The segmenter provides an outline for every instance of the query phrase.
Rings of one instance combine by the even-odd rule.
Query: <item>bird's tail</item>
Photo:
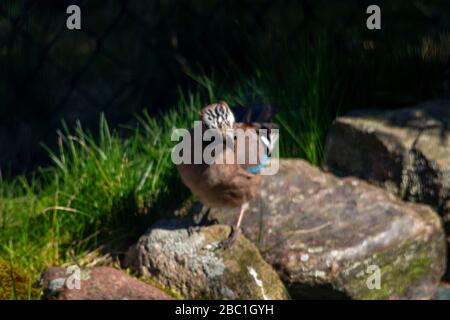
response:
[[[243,116],[241,122],[248,123],[248,124],[253,123],[271,123],[273,120],[275,113],[275,109],[272,105],[268,104],[264,105],[258,104],[257,105],[253,105],[248,107]]]

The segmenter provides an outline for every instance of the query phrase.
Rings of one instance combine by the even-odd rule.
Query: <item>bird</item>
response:
[[[228,238],[220,243],[219,247],[226,248],[231,247],[241,233],[240,227],[249,202],[256,197],[261,185],[261,169],[268,164],[275,143],[278,137],[276,130],[277,126],[270,121],[273,113],[271,106],[252,108],[250,106],[242,118],[242,122],[237,122],[233,113],[228,104],[224,100],[208,105],[201,109],[199,114],[202,130],[211,130],[223,139],[219,139],[217,153],[213,152],[214,159],[208,163],[202,158],[201,163],[194,163],[193,159],[194,151],[194,143],[191,143],[191,157],[189,163],[181,163],[176,166],[182,181],[199,199],[207,209],[205,216],[202,220],[203,222],[212,208],[239,208],[239,213],[237,221]],[[244,144],[236,143],[238,129],[249,137]],[[201,140],[201,154],[211,142]],[[256,154],[252,155],[250,145],[256,143]],[[192,140],[194,128],[188,131]],[[254,122],[251,122],[254,117],[255,109],[258,114]],[[261,135],[259,129],[266,129],[265,134]],[[232,163],[223,160],[234,158]],[[238,162],[238,158],[241,154],[243,161]],[[230,138],[233,143],[229,144]]]

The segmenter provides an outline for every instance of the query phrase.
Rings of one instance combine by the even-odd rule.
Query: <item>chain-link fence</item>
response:
[[[110,0],[100,1],[79,0],[61,1],[39,0],[1,0],[0,8],[0,168],[20,169],[30,167],[46,156],[38,142],[53,145],[55,131],[63,117],[70,125],[77,119],[87,126],[95,126],[100,112],[104,112],[112,123],[128,122],[132,114],[144,108],[152,110],[171,105],[176,101],[178,87],[189,87],[192,80],[183,72],[189,68],[201,66],[206,70],[223,66],[222,59],[228,59],[244,70],[248,67],[246,52],[255,50],[262,55],[267,54],[277,43],[277,33],[283,33],[288,42],[303,32],[311,32],[326,22],[333,25],[333,30],[349,29],[348,34],[356,29],[349,24],[350,18],[357,22],[356,28],[361,28],[368,0],[337,0],[333,1],[255,0],[230,1],[226,0],[196,1],[159,0],[145,1]],[[77,4],[81,9],[81,30],[68,30],[66,26],[67,6]],[[343,4],[353,7],[354,11],[341,10]],[[386,1],[371,1],[379,4]]]
[[[0,113],[0,162],[3,168],[9,166],[13,168],[29,167],[43,156],[39,141],[51,144],[55,128],[59,126],[61,117],[71,124],[78,118],[87,126],[94,125],[100,112],[105,112],[112,122],[126,122],[131,115],[141,109],[172,105],[175,101],[177,89],[190,81],[182,71],[193,64],[207,65],[215,61],[214,53],[232,43],[241,32],[255,30],[264,25],[264,14],[274,5],[272,1],[245,1],[233,3],[226,1],[194,1],[190,2],[172,1],[40,1],[33,0],[23,1],[10,0],[0,3],[0,64],[1,68],[0,85],[1,104]],[[76,3],[81,9],[82,30],[68,30],[66,26],[66,7]],[[232,20],[232,14],[238,14]]]

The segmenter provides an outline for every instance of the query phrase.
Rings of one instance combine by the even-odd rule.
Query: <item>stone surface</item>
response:
[[[78,289],[73,277],[69,278],[77,273],[73,270],[69,270],[66,268],[60,268],[52,267],[43,272],[41,279],[42,284],[44,288],[44,299],[61,300],[171,300],[172,298],[161,290],[130,276],[124,272],[110,267],[97,267],[90,269],[84,269],[79,271],[80,284]]]
[[[190,225],[184,220],[168,220],[157,223],[145,235],[141,237],[136,245],[131,247],[125,263],[139,272],[143,275],[150,276],[164,286],[181,294],[184,298],[193,299],[288,299],[289,297],[285,288],[276,272],[263,260],[255,246],[244,237],[240,236],[232,248],[226,250],[217,248],[218,243],[227,238],[230,231],[229,226],[218,225],[206,227],[190,232],[186,228]]]
[[[355,178],[340,179],[301,160],[281,160],[278,175],[264,177],[259,197],[252,201],[243,221],[243,234],[258,246],[265,260],[273,265],[288,288],[293,298],[415,299],[427,299],[433,297],[445,267],[445,238],[439,216],[428,206],[404,202],[384,190]],[[210,214],[222,223],[235,224],[239,210],[216,210]],[[381,278],[380,289],[369,289],[367,282],[372,283],[370,276],[374,274],[374,266],[379,267]]]
[[[372,183],[376,184],[405,199],[429,204],[445,215],[450,211],[450,100],[424,102],[416,106],[392,111],[362,110],[336,119],[329,133],[325,149],[325,162],[328,169],[340,175],[360,177]]]
[[[450,300],[450,285],[448,284],[442,284],[438,287],[437,292],[435,298],[437,300]]]

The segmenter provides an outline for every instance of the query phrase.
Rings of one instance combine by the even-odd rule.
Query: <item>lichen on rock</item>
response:
[[[193,299],[288,299],[288,293],[275,271],[263,260],[255,246],[241,235],[230,249],[219,249],[218,244],[228,236],[230,230],[229,226],[218,225],[201,228],[192,232],[188,231],[189,223],[185,220],[166,220],[156,224],[130,249],[126,260],[126,264],[140,273],[151,277],[165,286],[180,293],[184,298]]]

